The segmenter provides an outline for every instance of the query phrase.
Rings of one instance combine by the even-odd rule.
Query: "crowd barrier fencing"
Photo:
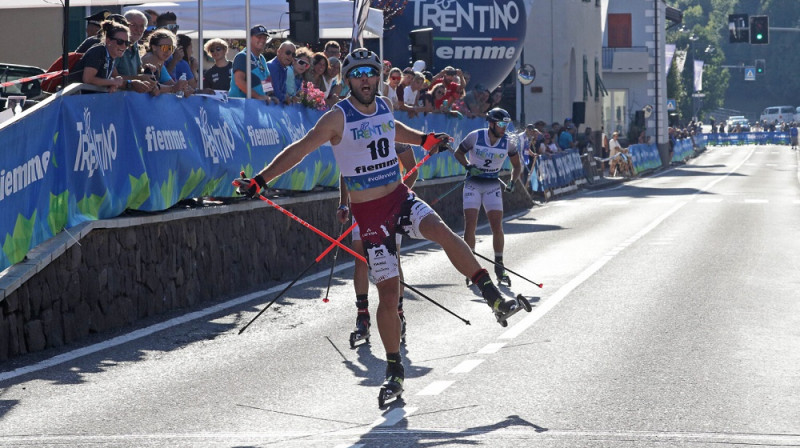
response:
[[[202,95],[179,99],[171,95],[154,96],[125,92],[110,94],[59,96],[0,128],[0,235],[2,239],[0,270],[21,261],[29,250],[62,231],[87,221],[119,216],[127,209],[151,212],[166,210],[186,198],[210,196],[229,197],[235,194],[231,182],[242,170],[251,175],[272,160],[281,150],[307,133],[325,112],[300,106],[267,106],[261,101],[233,99],[225,102]],[[330,145],[326,143],[291,170],[270,183],[270,188],[309,192],[317,187],[338,187],[339,174]],[[409,118],[404,112],[396,112],[397,119],[410,126],[425,131],[448,132],[457,143],[471,131],[486,126],[484,119],[459,119],[437,114]],[[464,169],[449,152],[435,155],[419,169],[420,180],[464,174]],[[415,153],[419,159],[425,151],[414,146]]]
[[[723,146],[760,145],[774,144],[779,145],[790,145],[790,137],[788,132],[748,132],[746,133],[734,133],[726,134],[722,133],[702,134],[706,139],[707,145]]]

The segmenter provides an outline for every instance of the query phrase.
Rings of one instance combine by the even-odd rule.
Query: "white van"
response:
[[[760,122],[774,123],[776,120],[780,123],[785,122],[791,122],[794,120],[795,106],[773,106],[765,109],[760,116]]]

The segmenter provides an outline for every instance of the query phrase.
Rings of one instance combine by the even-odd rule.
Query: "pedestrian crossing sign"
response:
[[[755,81],[756,77],[756,72],[755,67],[745,67],[745,73],[744,80],[747,81]]]
[[[675,99],[667,99],[667,110],[670,111],[675,111],[677,108],[677,103]]]

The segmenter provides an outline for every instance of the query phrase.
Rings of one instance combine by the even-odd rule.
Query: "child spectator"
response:
[[[215,38],[208,41],[204,46],[204,50],[207,55],[214,60],[214,65],[203,73],[203,86],[210,89],[228,91],[230,87],[230,83],[232,67],[232,62],[227,59],[228,45],[223,39]]]

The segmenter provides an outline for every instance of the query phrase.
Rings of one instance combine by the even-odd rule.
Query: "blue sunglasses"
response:
[[[371,78],[378,76],[378,71],[371,67],[357,67],[349,72],[347,76],[350,78],[360,78],[364,77]]]
[[[497,126],[502,128],[506,128],[510,122],[506,121],[497,121],[499,122],[495,122]]]

